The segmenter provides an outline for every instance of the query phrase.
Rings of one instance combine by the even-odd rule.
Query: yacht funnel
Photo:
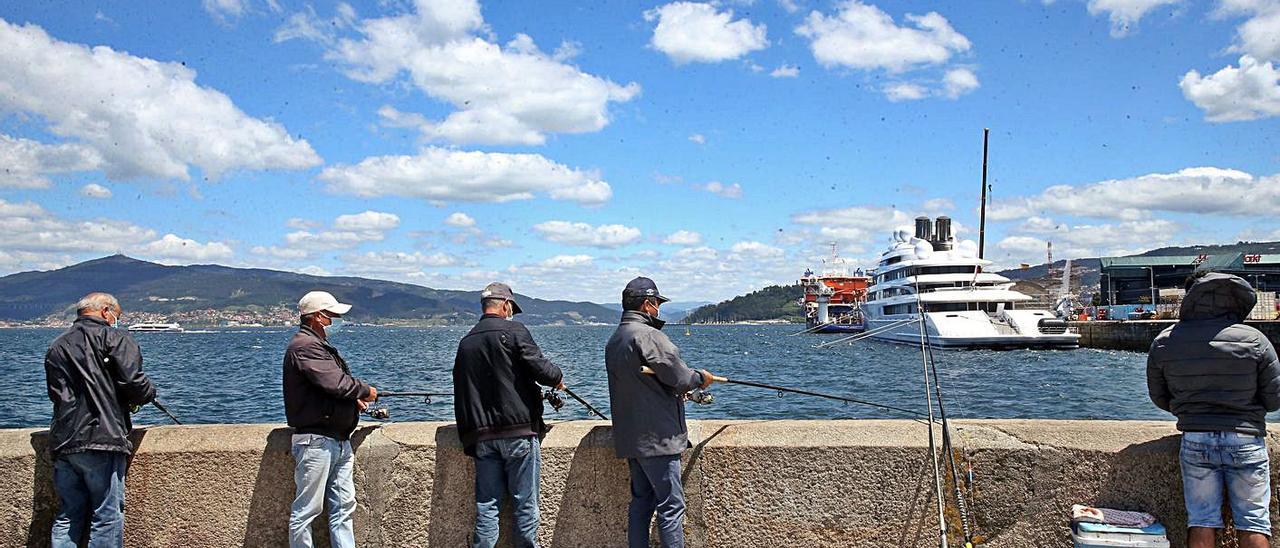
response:
[[[933,239],[932,229],[933,229],[932,223],[929,217],[925,216],[920,216],[915,219],[915,237],[925,241],[929,241]]]

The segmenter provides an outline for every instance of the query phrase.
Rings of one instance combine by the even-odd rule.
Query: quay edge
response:
[[[878,420],[823,421],[689,421],[696,447],[686,454],[687,530],[691,547],[776,547],[783,538],[788,546],[928,546],[936,543],[926,426],[912,421]],[[1084,503],[1152,512],[1167,525],[1176,546],[1182,543],[1185,524],[1177,457],[1178,438],[1172,422],[1137,421],[953,420],[959,457],[973,465],[976,489],[971,510],[987,547],[1070,547],[1067,523],[1071,504]],[[135,433],[138,448],[127,484],[127,546],[280,546],[285,544],[288,509],[293,490],[288,428],[278,425],[155,426]],[[357,535],[362,547],[461,546],[471,526],[473,469],[458,445],[455,428],[446,423],[388,423],[362,426],[356,435]],[[626,508],[629,497],[626,463],[613,456],[610,426],[601,420],[556,423],[543,445],[541,542],[548,547],[625,547]],[[43,430],[0,430],[0,488],[9,495],[0,504],[0,547],[46,546],[54,504]],[[1275,460],[1280,436],[1270,435],[1271,459]]]

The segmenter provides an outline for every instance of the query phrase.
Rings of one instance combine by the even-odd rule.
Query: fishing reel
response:
[[[379,405],[375,402],[369,404],[367,408],[362,412],[374,420],[388,420],[390,417],[390,409],[384,406]]]
[[[548,390],[543,393],[542,399],[545,400],[557,413],[564,405],[564,400],[555,390]]]
[[[714,403],[715,399],[713,394],[708,390],[700,388],[695,388],[695,389],[685,394],[684,399],[690,402],[701,405],[708,405]]]

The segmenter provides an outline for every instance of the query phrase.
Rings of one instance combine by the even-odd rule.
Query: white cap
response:
[[[338,302],[336,298],[328,292],[322,291],[312,291],[303,296],[298,303],[298,308],[301,315],[309,314],[321,311],[325,311],[340,315],[346,314],[351,309],[351,305]]]

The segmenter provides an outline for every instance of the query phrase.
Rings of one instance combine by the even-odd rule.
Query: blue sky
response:
[[[202,3],[7,3],[0,10],[0,273],[53,268],[115,252],[173,264],[212,263],[392,279],[435,287],[475,289],[496,278],[538,297],[610,302],[629,278],[647,274],[680,300],[716,300],[793,278],[825,257],[833,240],[854,264],[871,265],[893,228],[920,214],[951,214],[964,237],[976,237],[982,127],[990,127],[992,198],[986,255],[1003,266],[1042,261],[1049,241],[1058,257],[1121,254],[1174,244],[1280,239],[1273,213],[1280,209],[1280,0],[1076,0],[944,3],[787,0],[703,2],[287,2],[283,0],[207,0]]]

